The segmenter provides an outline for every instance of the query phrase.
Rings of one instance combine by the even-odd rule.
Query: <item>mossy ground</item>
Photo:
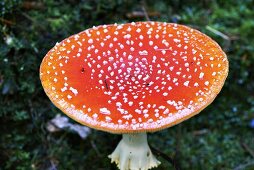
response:
[[[1,0],[0,5],[0,129],[0,169],[16,169],[20,170],[35,169],[54,169],[115,170],[116,166],[106,157],[113,151],[121,136],[93,130],[91,134],[87,139],[83,140],[76,134],[68,131],[63,131],[55,133],[49,133],[46,129],[47,122],[57,114],[62,113],[52,105],[43,91],[39,78],[39,66],[42,59],[49,49],[53,47],[55,43],[73,34],[95,25],[114,23],[122,23],[146,20],[142,12],[145,8],[151,20],[170,22],[174,22],[191,26],[207,34],[217,41],[227,53],[230,64],[230,72],[223,90],[212,104],[200,114],[174,127],[149,135],[149,143],[168,155],[176,158],[182,169],[191,170],[211,170],[215,169],[226,170],[232,169],[239,170],[254,170],[254,125],[250,123],[254,118],[254,0],[248,0],[237,1],[231,0],[174,0],[170,1],[156,0],[139,1],[119,0],[62,0],[58,1],[50,0]],[[173,169],[171,164],[159,157],[162,163],[157,170],[166,170]]]

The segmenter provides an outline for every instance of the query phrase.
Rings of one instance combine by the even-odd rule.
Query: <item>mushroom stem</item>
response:
[[[110,156],[109,154],[109,158],[111,158],[111,162],[115,162],[120,170],[147,170],[154,167],[157,167],[160,163],[153,155],[148,145],[147,138],[147,134],[145,133],[137,133],[135,134],[123,134],[123,138],[122,139],[114,151]]]

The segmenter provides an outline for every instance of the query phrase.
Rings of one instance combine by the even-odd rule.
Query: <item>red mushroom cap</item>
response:
[[[49,51],[42,62],[40,70],[40,76],[42,84],[46,93],[53,103],[67,115],[80,123],[93,128],[114,133],[150,132],[169,127],[181,122],[197,114],[212,102],[221,89],[228,74],[228,61],[225,54],[217,43],[207,36],[196,30],[182,25],[168,23],[154,22],[138,22],[136,23],[106,25],[94,27],[72,36],[64,40]]]

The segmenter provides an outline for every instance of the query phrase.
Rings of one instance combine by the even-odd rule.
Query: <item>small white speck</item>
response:
[[[163,96],[167,96],[168,94],[169,93],[165,92],[164,91]]]
[[[145,114],[149,113],[148,112],[148,109],[144,109],[143,112]]]
[[[95,119],[98,118],[98,114],[94,113],[96,114],[94,114],[91,116]]]
[[[93,42],[93,39],[89,39],[88,42],[90,44],[94,43]]]
[[[130,55],[128,56],[128,60],[130,60],[134,57],[131,55]]]
[[[109,122],[112,120],[109,116],[106,116],[105,119],[108,123]]]
[[[189,85],[189,81],[185,81],[184,83],[184,87],[185,85],[186,87]]]
[[[199,78],[202,79],[204,75],[204,73],[202,72],[199,74]]]
[[[62,93],[63,92],[67,90],[67,87],[62,87],[64,88],[61,88]]]
[[[110,115],[111,114],[110,110],[109,110],[106,108],[100,108],[100,112],[101,114]]]
[[[124,47],[124,45],[122,44],[120,44],[120,48],[123,49]]]
[[[174,78],[173,81],[173,83],[176,83],[178,79],[176,78]]]
[[[72,93],[76,96],[78,93],[77,89],[76,89],[72,87],[68,88],[70,89]]]
[[[199,98],[198,101],[201,102],[205,99],[202,98]]]
[[[127,34],[123,36],[125,37],[123,38],[127,39],[131,38],[131,35],[129,34]]]
[[[132,106],[133,104],[133,102],[131,101],[127,103],[130,105],[128,106]]]
[[[144,114],[144,117],[147,118],[149,117],[149,114]]]
[[[177,43],[181,42],[180,41],[179,39],[174,38],[173,41]]]
[[[139,51],[139,54],[142,55],[148,55],[148,52],[145,50],[141,51]]]
[[[117,107],[121,107],[122,106],[121,102],[116,102],[116,105]]]
[[[194,87],[198,87],[200,85],[197,83],[198,82],[194,83]]]
[[[192,48],[192,53],[195,54],[196,54],[197,50],[193,49]]]
[[[137,109],[135,109],[135,112],[139,114],[141,114],[141,110]]]
[[[168,114],[169,113],[169,109],[168,108],[164,110],[166,111],[163,112],[163,114]]]

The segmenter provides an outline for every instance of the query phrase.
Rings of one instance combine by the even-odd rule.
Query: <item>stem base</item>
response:
[[[109,158],[111,158],[111,162],[115,162],[120,170],[147,170],[154,167],[157,167],[160,163],[153,155],[148,145],[147,140],[147,134],[145,133],[139,133],[135,134],[123,134],[123,138],[122,139],[116,148],[114,152],[110,155],[109,154]]]

